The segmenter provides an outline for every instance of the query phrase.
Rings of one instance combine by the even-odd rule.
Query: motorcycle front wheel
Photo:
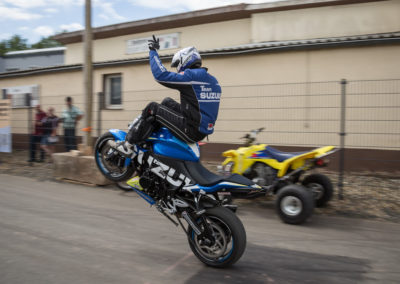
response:
[[[246,233],[242,223],[238,217],[230,210],[223,207],[216,207],[211,209],[206,209],[205,218],[199,218],[199,225],[203,230],[204,228],[203,220],[205,219],[209,229],[212,231],[213,241],[205,236],[197,236],[190,226],[189,227],[188,235],[190,248],[199,260],[209,266],[221,268],[230,266],[239,260],[245,250],[246,244]]]
[[[131,161],[127,158],[121,155],[114,149],[108,144],[108,141],[116,139],[109,131],[98,138],[95,145],[95,149],[94,154],[96,163],[101,173],[108,179],[115,182],[118,182],[126,180],[133,175],[135,169],[133,167]]]

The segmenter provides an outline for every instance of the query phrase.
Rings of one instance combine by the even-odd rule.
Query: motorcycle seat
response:
[[[303,154],[308,152],[283,152],[273,148],[269,146],[268,145],[265,149],[266,154],[270,156],[280,162],[282,162],[295,156],[296,156]]]
[[[206,186],[212,186],[222,182],[229,182],[241,184],[250,186],[254,184],[252,181],[242,176],[237,174],[233,174],[229,176],[223,176],[217,175],[211,172],[207,169],[199,162],[194,162],[186,161],[185,164],[188,171],[190,175],[199,185]]]

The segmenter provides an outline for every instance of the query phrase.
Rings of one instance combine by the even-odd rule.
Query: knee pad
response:
[[[126,139],[130,144],[135,144],[143,141],[149,137],[153,131],[154,130],[154,126],[153,124],[154,120],[155,120],[153,116],[149,116],[151,117],[144,118],[142,117],[136,121],[136,123],[130,128],[128,133]]]
[[[150,102],[145,108],[142,113],[142,117],[145,118],[149,117],[150,116],[156,116],[159,104],[155,102]]]

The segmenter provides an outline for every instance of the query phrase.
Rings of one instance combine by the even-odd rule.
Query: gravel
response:
[[[344,216],[382,220],[400,223],[400,177],[386,173],[372,173],[368,172],[354,173],[345,173],[344,180],[343,195],[344,199],[339,201],[338,194],[338,173],[324,170],[318,172],[328,175],[335,187],[335,193],[333,198],[325,208],[316,208],[313,214]],[[55,180],[52,173],[53,169],[53,165],[47,162],[41,163],[27,163],[28,153],[25,151],[17,151],[12,154],[4,153],[0,153],[0,172],[5,174],[29,177],[40,181]],[[252,204],[255,206],[273,206],[273,195],[250,200],[236,200],[235,203],[242,204]],[[214,162],[202,162],[211,171],[216,172],[218,163]]]

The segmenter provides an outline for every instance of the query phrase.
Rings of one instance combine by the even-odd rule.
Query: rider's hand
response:
[[[155,50],[155,51],[159,49],[160,47],[159,43],[159,39],[157,38],[153,35],[153,39],[152,40],[148,40],[149,43],[148,44],[149,49],[151,50]]]

